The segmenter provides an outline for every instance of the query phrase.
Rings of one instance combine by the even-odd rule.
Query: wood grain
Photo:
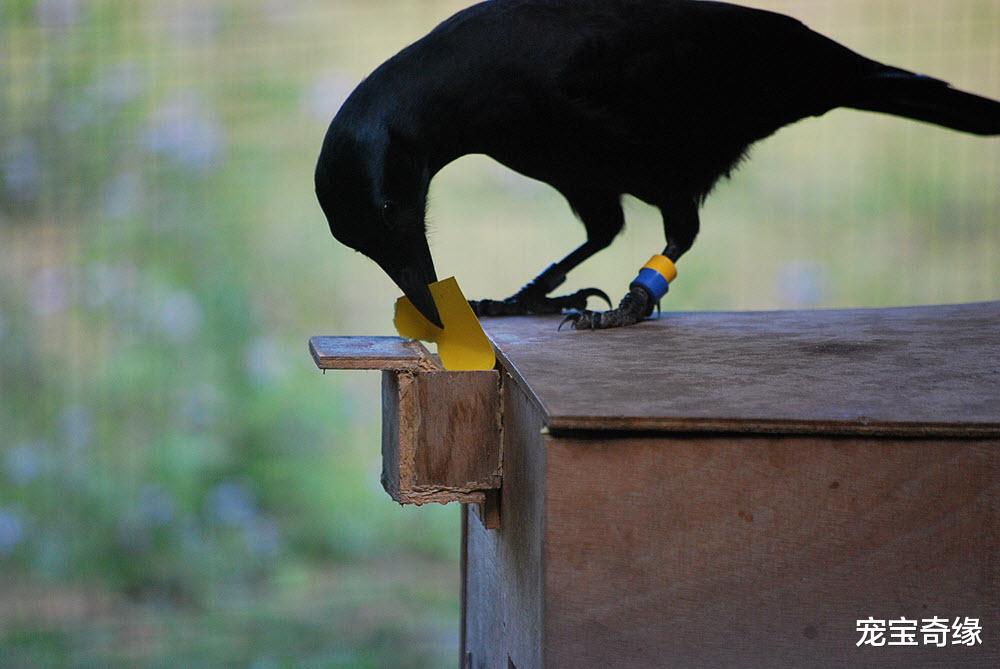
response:
[[[382,397],[382,486],[400,504],[446,503],[450,502],[479,503],[485,500],[484,490],[498,488],[501,482],[500,406],[497,371],[477,372],[383,372]]]
[[[541,432],[542,416],[530,398],[508,378],[502,385],[504,415],[503,458],[504,479],[500,494],[500,528],[488,529],[471,513],[465,513],[466,555],[466,572],[463,605],[462,647],[470,667],[474,669],[506,669],[510,663],[521,669],[543,666],[542,649],[543,579],[542,545],[545,475],[545,451]]]
[[[485,490],[485,501],[481,504],[471,505],[472,513],[482,524],[487,529],[500,529],[500,489]]]
[[[536,400],[552,430],[621,430],[751,432],[917,436],[1000,436],[1000,301],[976,304],[910,308],[723,313],[669,313],[633,327],[595,332],[556,331],[559,317],[523,317],[484,320],[484,326],[497,349],[503,365]]]
[[[310,352],[318,368],[325,369],[399,370],[422,371],[440,369],[440,366],[420,342],[396,337],[345,337],[316,336],[309,340]]]
[[[500,459],[500,414],[499,375],[495,370],[463,372],[435,372],[416,375],[416,414],[419,425],[415,450],[413,483],[415,487],[444,487],[458,489],[479,490],[499,488],[501,476]]]
[[[882,440],[818,437],[748,437],[565,439],[550,435],[545,441],[546,477],[544,528],[544,667],[844,667],[996,667],[1000,660],[1000,440]],[[856,619],[974,616],[983,626],[982,646],[857,648]],[[514,563],[493,564],[501,580]],[[482,568],[470,554],[470,572]]]

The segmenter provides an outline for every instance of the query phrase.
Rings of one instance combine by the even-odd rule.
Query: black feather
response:
[[[860,96],[858,100],[850,102],[844,106],[863,110],[890,114],[930,123],[969,133],[986,136],[1000,135],[1000,102],[955,89],[945,82],[933,78],[896,69],[887,70],[866,78],[859,84]]]

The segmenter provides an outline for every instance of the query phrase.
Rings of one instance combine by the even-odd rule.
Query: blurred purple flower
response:
[[[281,539],[279,527],[276,521],[270,517],[261,517],[245,527],[245,537],[247,546],[252,553],[262,557],[273,557],[278,553],[281,547]]]
[[[175,504],[172,496],[168,490],[157,484],[148,484],[141,489],[138,507],[141,521],[146,527],[156,528],[165,526],[171,523],[175,515]]]
[[[29,294],[29,301],[32,311],[39,316],[49,316],[60,312],[66,307],[69,300],[69,291],[67,279],[63,270],[53,267],[45,267],[35,274],[28,288]]]
[[[67,28],[79,22],[83,15],[83,0],[37,0],[35,6],[35,16],[38,23],[44,28],[62,29]]]
[[[142,92],[146,81],[145,73],[141,66],[133,61],[123,61],[112,65],[104,69],[93,83],[92,90],[95,97],[104,105],[120,106],[136,99]]]
[[[110,303],[121,302],[123,307],[129,305],[134,297],[130,290],[137,283],[138,271],[134,266],[126,265],[111,265],[101,262],[96,262],[86,267],[85,300],[90,307],[101,307]]]
[[[38,453],[42,448],[42,444],[32,443],[22,443],[13,447],[6,452],[4,457],[7,476],[13,485],[26,485],[36,478],[41,470],[41,459]]]
[[[95,125],[102,117],[102,111],[96,101],[89,97],[81,97],[77,98],[61,99],[56,102],[53,115],[57,127],[65,133],[75,132]]]
[[[224,129],[211,110],[203,103],[189,96],[181,96],[169,102],[154,113],[145,135],[145,144],[149,150],[170,160],[179,166],[199,171],[205,171],[216,166],[221,159],[224,141]]]
[[[166,337],[175,342],[181,342],[189,340],[200,328],[202,317],[202,310],[194,295],[186,291],[177,289],[167,293],[159,302],[155,316],[157,324]]]
[[[274,339],[270,337],[258,337],[247,346],[244,353],[244,360],[247,371],[256,381],[262,384],[272,383],[284,377],[289,372],[289,365],[281,345]]]
[[[104,212],[109,219],[116,220],[124,219],[134,214],[137,210],[142,197],[142,187],[141,180],[138,174],[134,172],[125,172],[112,177],[106,185],[103,198]]]
[[[71,404],[61,412],[58,422],[62,440],[71,451],[77,451],[86,447],[90,442],[93,428],[91,412],[85,406],[78,404]]]
[[[828,283],[822,266],[816,263],[804,261],[793,261],[785,264],[779,269],[777,277],[777,292],[784,303],[797,307],[805,307],[814,306],[822,302],[828,293]]]
[[[19,138],[8,144],[3,153],[2,162],[2,171],[4,183],[9,196],[20,203],[26,203],[35,199],[40,191],[41,171],[38,150],[34,142],[24,138]]]
[[[321,121],[329,122],[354,88],[358,82],[340,71],[332,70],[321,75],[306,92],[303,102],[304,111]]]
[[[177,422],[179,427],[194,431],[204,430],[210,427],[221,412],[224,399],[223,394],[217,386],[207,382],[203,382],[188,390],[178,404]]]
[[[208,510],[212,519],[223,525],[234,527],[249,527],[256,518],[257,512],[254,494],[244,482],[233,480],[229,480],[218,484],[209,491],[207,502]]]
[[[0,508],[0,555],[6,556],[10,554],[17,546],[22,541],[24,533],[24,525],[22,519],[13,511],[7,508]]]
[[[56,101],[54,115],[56,125],[65,133],[76,132],[94,125],[103,120],[116,111],[116,108],[136,98],[141,94],[144,82],[142,69],[133,62],[122,62],[108,67],[99,74],[84,91],[82,95],[61,98]]]

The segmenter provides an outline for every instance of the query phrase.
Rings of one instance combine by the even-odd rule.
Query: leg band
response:
[[[675,279],[677,275],[676,267],[670,259],[662,255],[657,255],[652,257],[641,270],[630,286],[640,286],[648,290],[655,301],[659,301],[669,291],[669,283]]]

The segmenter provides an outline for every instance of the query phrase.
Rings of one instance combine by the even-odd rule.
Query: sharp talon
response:
[[[596,297],[603,300],[607,303],[609,309],[613,308],[613,304],[609,296],[602,290],[594,288],[591,288],[580,291],[583,295],[585,299],[591,297]]]
[[[656,309],[656,319],[659,320],[661,313],[661,302],[662,301],[658,300],[655,305]]]
[[[571,294],[557,297],[549,297],[528,290],[530,286],[517,294],[503,300],[469,300],[470,305],[476,315],[493,317],[504,316],[544,314],[558,314],[568,310],[579,312],[587,312],[587,300],[591,297],[597,297],[605,301],[611,308],[612,302],[604,291],[594,288],[583,289]]]
[[[562,327],[567,323],[572,321],[575,323],[580,318],[581,314],[577,312],[573,312],[566,316],[561,322],[557,328],[557,331],[561,331]]]

